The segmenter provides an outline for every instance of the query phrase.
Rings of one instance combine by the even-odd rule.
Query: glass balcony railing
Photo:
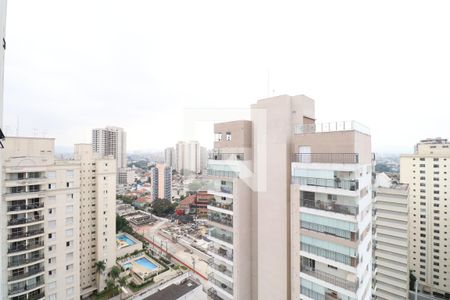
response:
[[[310,199],[301,199],[300,202],[300,206],[310,208],[339,213],[343,214],[356,216],[359,212],[359,208],[357,207],[350,206],[338,204],[334,202],[330,201],[325,201]]]
[[[292,176],[292,184],[298,184],[306,186],[311,186],[326,187],[338,189],[343,189],[353,191],[357,191],[359,188],[359,184],[358,180],[347,180],[338,178],[332,179],[328,179],[309,177],[302,177]]]
[[[353,257],[346,255],[330,250],[311,245],[303,242],[301,242],[301,250],[316,255],[338,262],[349,265],[355,267],[357,266],[358,262],[358,257]]]
[[[213,288],[209,288],[207,292],[208,298],[208,299],[215,300],[225,300],[219,296],[218,297],[217,291]]]
[[[13,246],[8,249],[8,253],[14,253],[19,252],[26,251],[45,246],[43,241],[40,242],[36,242],[30,243],[27,245],[23,244],[15,246]]]
[[[302,272],[318,279],[325,281],[334,285],[345,289],[354,292],[356,292],[358,288],[358,282],[352,282],[347,280],[328,273],[318,270],[306,265],[301,265],[301,272]]]
[[[355,164],[359,163],[359,157],[358,153],[294,153],[293,155],[292,162],[309,163],[328,163],[349,164]]]
[[[208,205],[219,208],[231,211],[233,211],[233,203],[228,203],[216,201],[212,201],[208,203]]]
[[[233,255],[232,251],[228,251],[224,249],[220,248],[217,248],[211,247],[207,250],[218,255],[231,261],[233,261]]]
[[[19,232],[13,233],[8,235],[8,240],[30,237],[45,233],[44,232],[44,228],[40,228],[42,229],[28,231],[26,232]]]
[[[232,171],[228,171],[212,169],[208,168],[207,171],[207,175],[210,176],[216,177],[233,178],[238,178],[239,176],[238,172]]]
[[[41,293],[31,294],[33,295],[28,295],[28,300],[36,300],[45,298],[45,293],[43,292],[39,292]]]
[[[36,281],[36,282],[31,284],[27,284],[20,286],[14,287],[16,288],[9,289],[8,294],[11,296],[28,291],[35,289],[45,284],[44,283],[43,277],[41,280]]]
[[[43,266],[39,266],[38,268],[29,269],[28,271],[21,274],[19,274],[8,276],[8,281],[16,281],[22,279],[44,272],[44,268]]]
[[[9,212],[26,210],[30,210],[35,209],[42,208],[44,207],[44,203],[35,203],[31,204],[27,204],[13,205],[8,206],[7,211]]]
[[[10,219],[8,222],[8,226],[14,226],[16,225],[27,224],[42,221],[44,220],[44,216],[40,216],[36,217],[22,218],[18,218]]]
[[[214,160],[244,160],[244,153],[210,153],[209,155],[209,159]]]
[[[359,233],[341,229],[335,227],[323,225],[307,221],[301,220],[300,222],[300,226],[301,228],[317,232],[326,234],[345,239],[352,241],[356,241],[358,239]]]
[[[222,264],[218,265],[218,264],[211,263],[209,266],[213,269],[214,269],[230,277],[233,277],[233,271],[228,269],[227,266],[226,266]]]
[[[233,286],[231,283],[227,283],[217,280],[212,273],[208,275],[208,281],[212,283],[218,287],[232,295],[233,295]]]
[[[209,235],[212,237],[228,243],[231,244],[233,243],[233,238],[231,234],[227,234],[218,230],[214,228],[210,230]]]
[[[44,255],[42,252],[40,255],[24,259],[13,259],[8,262],[8,268],[12,267],[16,267],[26,265],[40,260],[44,259]]]
[[[233,227],[233,220],[231,216],[229,215],[210,214],[208,216],[208,220],[212,222],[218,223],[229,227]]]

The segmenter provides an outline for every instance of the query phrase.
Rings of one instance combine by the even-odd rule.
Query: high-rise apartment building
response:
[[[171,200],[172,198],[172,169],[164,164],[157,163],[156,166],[151,169],[151,173],[152,195],[152,200],[160,199],[164,199]]]
[[[88,296],[97,290],[102,291],[106,286],[105,281],[109,272],[114,265],[116,260],[115,219],[116,215],[116,161],[113,156],[106,157],[102,157],[92,151],[92,144],[75,144],[74,159],[80,163],[80,200],[79,207],[80,211],[78,220],[80,224],[80,280],[81,296],[84,297]],[[105,270],[98,274],[95,265],[99,261],[105,261]]]
[[[193,174],[197,174],[202,171],[201,162],[201,148],[199,142],[195,141],[183,142],[181,141],[176,144],[176,169],[179,173],[184,175]]]
[[[208,294],[211,299],[251,299],[251,284],[252,280],[251,267],[251,209],[252,191],[243,178],[238,174],[247,170],[251,173],[252,167],[252,125],[250,121],[236,121],[216,124],[214,130],[216,137],[214,145],[214,151],[211,155],[208,166],[207,174],[212,179],[211,188],[208,193],[214,195],[214,200],[208,204],[209,239],[213,242],[207,252],[213,257],[210,263],[209,285]]]
[[[2,280],[0,287],[2,299],[80,299],[79,269],[79,247],[80,239],[79,224],[80,166],[77,161],[58,161],[54,159],[54,139],[36,138],[22,138],[8,137],[3,151],[3,179],[2,183],[3,195],[0,222],[2,242],[1,252],[2,262],[1,266]]]
[[[176,169],[176,153],[175,148],[171,147],[164,149],[164,163],[168,166],[173,169]]]
[[[374,200],[373,215],[374,273],[373,284],[374,298],[378,300],[389,300],[394,299],[405,300],[409,299],[409,270],[408,266],[409,248],[409,230],[408,226],[409,212],[409,188],[407,184],[400,184],[392,180],[383,173],[377,174],[377,178],[382,177],[388,180],[377,180],[378,185],[375,185],[376,193]]]
[[[315,124],[314,101],[308,97],[284,95],[259,101],[251,107],[252,120],[215,124],[215,147],[208,163],[208,174],[213,180],[215,201],[208,206],[208,216],[211,227],[209,236],[213,242],[209,295],[213,299],[371,299],[372,263],[371,211],[372,207],[371,174],[371,148],[370,135],[365,127],[353,121],[322,124]]]
[[[450,240],[449,228],[450,223],[449,218],[450,209],[447,205],[450,191],[449,183],[450,177],[450,144],[446,139],[437,138],[424,140],[416,145],[414,153],[400,156],[400,181],[410,186],[410,201],[409,218],[410,242],[409,267],[418,281],[419,289],[425,292],[440,296],[450,297],[450,275],[448,271],[450,266],[449,258]]]
[[[127,183],[123,180],[124,176],[127,172],[127,156],[126,137],[126,133],[122,128],[118,127],[108,126],[110,127],[93,129],[92,132],[92,147],[93,151],[102,157],[107,157],[112,155],[117,161],[117,178],[116,180],[118,185],[123,185]]]

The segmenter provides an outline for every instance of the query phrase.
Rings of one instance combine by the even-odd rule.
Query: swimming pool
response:
[[[143,257],[138,259],[134,262],[145,268],[151,271],[157,268],[157,266],[147,259],[148,258]]]
[[[127,246],[130,246],[135,244],[136,243],[125,235],[121,235],[117,237],[117,240],[121,241],[127,244]]]
[[[126,263],[121,266],[126,270],[131,269],[132,268],[132,264],[130,263]]]

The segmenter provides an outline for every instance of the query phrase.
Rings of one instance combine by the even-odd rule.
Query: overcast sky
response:
[[[357,120],[371,128],[373,149],[378,152],[411,152],[418,139],[435,136],[450,137],[450,6],[448,1],[320,1],[268,2],[193,0],[170,1],[56,0],[8,0],[7,25],[7,47],[5,67],[5,99],[4,120],[7,134],[15,135],[19,119],[19,135],[56,137],[58,146],[69,147],[78,142],[90,142],[91,128],[112,125],[124,127],[128,133],[128,150],[162,149],[184,138],[183,121],[186,110],[229,108],[227,117],[234,118],[252,103],[268,95],[268,70],[270,74],[270,95],[287,94],[304,94],[316,100],[316,117],[320,120]],[[206,125],[197,138],[205,144],[213,139],[212,129]]]

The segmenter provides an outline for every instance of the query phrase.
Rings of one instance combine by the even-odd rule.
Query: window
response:
[[[57,300],[56,293],[52,294],[48,296],[48,300]]]
[[[47,172],[47,178],[50,179],[55,179],[56,177],[56,172],[54,171],[50,171],[52,172]]]
[[[69,217],[67,218],[66,219],[66,225],[69,225],[67,226],[72,225],[73,225],[74,221],[73,217]]]
[[[68,264],[70,265],[66,265],[66,271],[73,271],[73,264]]]
[[[74,288],[72,287],[66,290],[66,296],[70,297],[71,296],[72,296],[74,292]]]
[[[56,227],[56,221],[54,220],[50,221],[48,221],[48,228],[51,229],[55,229]]]
[[[56,188],[56,184],[54,183],[50,183],[52,184],[48,184],[48,189],[51,190]]]
[[[52,270],[51,269],[48,273],[49,276],[51,277],[56,275],[56,269]]]
[[[215,142],[218,142],[222,140],[222,134],[220,131],[219,133],[215,133]]]
[[[72,188],[74,184],[72,183],[74,182],[66,182],[66,187],[68,188]]]
[[[67,277],[66,278],[66,284],[68,285],[73,284],[74,280],[74,276],[72,275]]]
[[[56,288],[56,282],[51,282],[48,284],[48,288],[52,290]],[[54,299],[56,299],[55,297]],[[50,297],[49,298],[50,300]]]
[[[231,132],[226,132],[226,139],[227,141],[231,141]]]
[[[73,214],[73,210],[74,206],[73,205],[69,205],[67,206],[66,207],[66,214]]]
[[[56,257],[51,257],[53,258],[49,258],[48,261],[49,264],[53,264],[56,263]]]
[[[48,236],[49,241],[50,240],[54,240],[56,237],[56,233],[49,233]]]
[[[73,229],[67,229],[65,232],[65,236],[68,237],[72,237],[73,235]]]
[[[66,256],[66,261],[70,261],[73,260],[74,254],[73,256],[73,252],[69,252],[71,253],[67,253]]]
[[[73,178],[74,176],[74,170],[67,170],[66,173],[66,178]]]

